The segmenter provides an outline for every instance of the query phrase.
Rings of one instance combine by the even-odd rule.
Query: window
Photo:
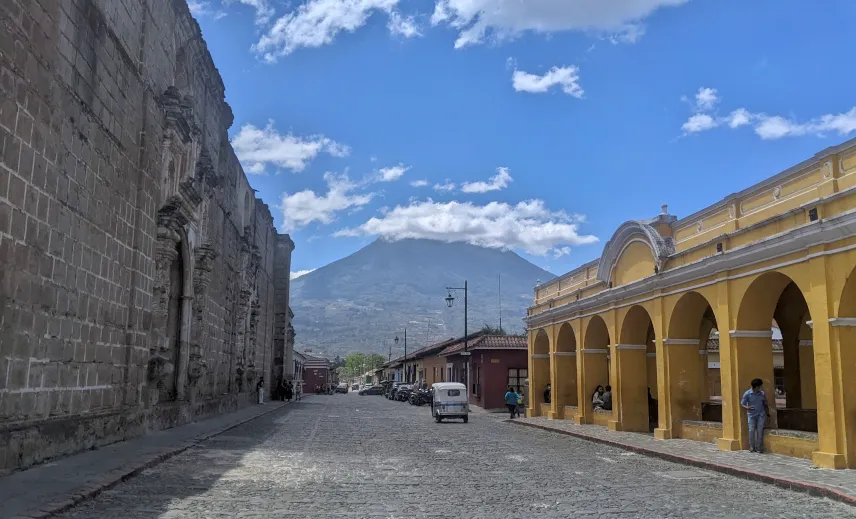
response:
[[[456,396],[460,396],[460,390],[456,389],[452,389],[448,390],[448,396],[452,397]]]
[[[520,369],[512,368],[508,370],[508,386],[515,388],[519,392],[525,385],[525,381],[528,377],[528,369]]]

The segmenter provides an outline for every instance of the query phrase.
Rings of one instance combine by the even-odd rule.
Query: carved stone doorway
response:
[[[184,284],[184,268],[183,255],[181,249],[181,242],[175,244],[176,249],[174,258],[169,268],[169,292],[166,335],[169,352],[169,360],[173,367],[177,368],[180,364],[182,328],[182,309]],[[172,374],[164,379],[160,401],[173,401],[177,399],[177,393],[179,370],[174,369]]]

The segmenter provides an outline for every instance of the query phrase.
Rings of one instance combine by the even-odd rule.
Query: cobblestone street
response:
[[[703,471],[567,436],[503,423],[504,415],[473,413],[469,422],[434,423],[427,407],[416,407],[375,396],[348,395],[313,396],[219,435],[127,481],[62,516],[69,519],[240,518],[364,518],[450,517],[461,518],[604,517],[653,518],[749,518],[854,517],[856,510],[851,506],[713,472]]]

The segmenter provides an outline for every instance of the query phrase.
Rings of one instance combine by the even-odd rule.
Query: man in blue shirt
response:
[[[763,440],[763,435],[766,419],[769,415],[769,408],[765,393],[762,388],[764,382],[760,379],[756,378],[751,383],[751,388],[744,393],[741,400],[741,406],[747,410],[749,429],[749,434],[750,452],[764,453]]]
[[[506,405],[509,410],[510,414],[510,419],[514,419],[516,414],[518,413],[517,409],[518,401],[518,394],[513,387],[509,387],[508,391],[505,395],[504,400],[505,398]]]

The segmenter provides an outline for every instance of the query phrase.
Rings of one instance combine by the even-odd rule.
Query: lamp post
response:
[[[467,387],[469,392],[469,387],[468,383],[469,377],[469,358],[470,354],[468,351],[467,337],[468,333],[467,326],[468,302],[468,287],[466,279],[463,287],[446,287],[448,294],[445,300],[450,309],[453,305],[455,298],[452,294],[452,291],[460,290],[464,290],[464,351],[461,355],[465,357],[465,378],[464,383]]]
[[[404,360],[403,364],[404,370],[404,378],[403,382],[406,384],[410,381],[408,380],[407,363],[407,331],[405,327],[404,332]],[[399,340],[397,335],[394,340],[397,347]]]

